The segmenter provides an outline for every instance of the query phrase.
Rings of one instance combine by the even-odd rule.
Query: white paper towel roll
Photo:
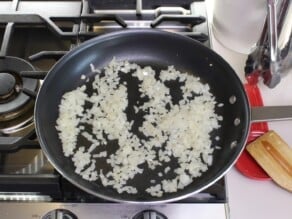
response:
[[[266,17],[267,13],[267,0],[215,0],[214,9],[212,30],[217,40],[223,45],[228,48],[237,52],[245,54],[249,54],[254,48],[262,32]]]

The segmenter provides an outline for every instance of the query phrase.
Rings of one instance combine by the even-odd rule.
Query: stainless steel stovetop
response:
[[[1,44],[0,59],[0,214],[2,219],[25,218],[40,218],[44,219],[53,218],[111,218],[115,219],[156,218],[183,219],[197,218],[201,219],[218,218],[226,218],[228,214],[225,180],[222,179],[209,188],[202,192],[179,202],[160,205],[137,205],[113,203],[97,198],[82,191],[72,185],[56,172],[42,153],[35,134],[33,120],[34,99],[45,75],[56,62],[60,58],[68,51],[84,41],[101,34],[127,28],[143,29],[148,28],[158,28],[163,30],[176,32],[196,39],[210,47],[210,42],[205,1],[199,1],[140,1],[119,1],[120,7],[112,1],[96,1],[95,10],[90,9],[87,0],[63,1],[27,1],[13,0],[0,2],[0,40]]]

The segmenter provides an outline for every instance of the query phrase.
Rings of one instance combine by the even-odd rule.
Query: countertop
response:
[[[227,174],[227,183],[230,212],[230,219],[247,219],[245,218],[253,219],[272,219],[276,218],[287,219],[292,217],[292,193],[289,192],[279,187],[272,181],[259,181],[247,178],[248,177],[242,175],[234,166]],[[280,83],[276,88],[272,89],[268,88],[260,82],[259,86],[263,99],[265,105],[292,105],[292,72],[280,81]],[[236,53],[225,48],[214,39],[214,50],[223,56],[231,65],[243,80],[243,68],[246,55]],[[292,146],[292,120],[288,121],[274,122],[269,122],[269,128],[276,131],[288,144]]]
[[[292,194],[276,185],[272,180],[264,181],[253,180],[243,175],[234,167],[226,174],[227,184],[227,190],[229,202],[230,219],[273,219],[277,218],[284,219],[292,219]],[[292,72],[284,77],[278,86],[273,89],[268,88],[260,82],[258,85],[262,94],[264,105],[292,105]],[[247,55],[236,52],[229,49],[220,44],[211,32],[213,49],[219,54],[232,66],[243,82],[245,81],[244,76],[244,66]],[[268,124],[270,130],[275,130],[292,148],[292,120],[288,121],[270,122]]]

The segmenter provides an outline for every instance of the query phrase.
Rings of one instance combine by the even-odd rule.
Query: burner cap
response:
[[[14,76],[11,74],[3,72],[1,73],[0,71],[0,103],[2,99],[3,100],[4,100],[8,98],[12,95],[16,84],[16,80]]]
[[[35,70],[33,66],[25,60],[15,57],[6,56],[6,57],[0,59],[0,117],[6,114],[13,113],[20,109],[30,101],[30,97],[23,93],[22,93],[20,88],[25,88],[32,91],[36,91],[39,83],[38,80],[29,78],[22,78],[19,73],[22,71],[33,71]]]

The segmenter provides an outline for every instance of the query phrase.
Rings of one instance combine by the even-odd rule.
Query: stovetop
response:
[[[69,209],[74,212],[74,203],[79,206],[80,211],[88,210],[94,212],[89,206],[104,206],[99,218],[106,218],[109,204],[117,206],[124,209],[125,215],[132,215],[136,212],[150,208],[162,212],[170,212],[168,205],[152,207],[148,206],[122,207],[116,203],[111,203],[93,196],[82,191],[65,180],[49,163],[41,150],[34,130],[33,117],[33,107],[37,92],[46,74],[58,60],[71,49],[89,39],[105,33],[123,29],[139,29],[154,28],[174,32],[191,37],[210,47],[209,33],[205,2],[201,1],[121,1],[93,1],[90,5],[86,0],[64,1],[13,1],[0,1],[0,40],[1,44],[0,59],[0,79],[15,85],[14,87],[8,87],[5,95],[0,93],[0,194],[0,206],[13,219],[13,210],[7,210],[5,204],[20,202],[27,205],[12,205],[21,208],[29,209],[33,206],[40,206],[39,213],[43,215],[51,209],[62,208]],[[184,205],[185,217],[189,213],[190,219],[192,214],[190,205],[215,206],[227,203],[225,183],[224,178],[200,193],[185,199],[177,203],[172,203],[173,209],[181,209]],[[28,211],[29,218],[41,218]],[[55,217],[48,215],[42,218],[59,218],[55,212]],[[85,205],[81,203],[91,203],[91,205]],[[126,216],[116,218],[131,218]],[[135,218],[144,218],[139,215]],[[117,3],[122,6],[117,8]],[[174,218],[180,218],[177,214]],[[34,205],[29,205],[32,201]],[[154,218],[164,218],[156,216]]]

